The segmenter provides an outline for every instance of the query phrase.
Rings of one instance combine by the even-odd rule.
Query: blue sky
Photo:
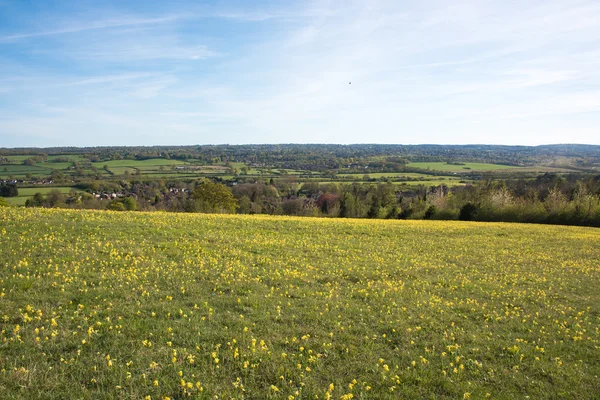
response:
[[[477,143],[508,144],[585,143],[600,144],[600,2],[596,0],[482,1],[325,0],[321,1],[51,1],[0,0],[0,147],[278,143],[429,143],[452,144]]]

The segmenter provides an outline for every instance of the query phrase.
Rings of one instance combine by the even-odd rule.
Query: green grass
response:
[[[110,171],[117,175],[122,175],[126,173],[126,172],[130,174],[131,175],[135,174],[137,171],[137,169],[130,167],[109,167]]]
[[[156,166],[157,168],[161,166],[184,165],[188,163],[179,160],[165,159],[161,158],[159,159],[135,160],[115,160],[95,162],[91,164],[99,169],[103,168],[106,164],[109,168],[118,167],[147,167]]]
[[[153,178],[157,178],[178,179],[197,178],[200,176],[197,174],[193,174],[186,171],[172,172],[166,171],[162,172],[158,172],[144,173],[143,174],[144,177]]]
[[[98,399],[135,398],[217,398],[338,399],[351,393],[355,399],[455,399],[470,398],[593,399],[600,391],[600,230],[590,228],[427,221],[388,221],[150,213],[123,213],[35,209],[0,208],[0,391],[4,398],[43,399],[89,398]]]
[[[37,193],[47,194],[51,192],[56,190],[60,192],[65,194],[70,192],[74,188],[63,186],[57,187],[39,186],[41,187],[23,188],[18,188],[18,196],[5,198],[5,199],[10,205],[14,205],[19,206],[25,205],[27,199],[31,198]]]
[[[7,173],[3,170],[6,166],[10,170],[17,170],[19,174],[29,172],[41,174],[49,174],[53,169],[64,170],[72,166],[72,162],[76,161],[83,162],[88,161],[79,155],[60,155],[58,156],[49,156],[46,162],[37,163],[32,166],[23,165],[22,162],[34,156],[0,156],[0,158],[7,158],[9,163],[10,164],[0,164],[0,176]],[[52,161],[58,158],[67,158],[71,161],[65,162],[54,162]]]
[[[379,178],[383,177],[390,178],[400,178],[404,177],[417,178],[431,178],[433,175],[429,175],[420,173],[395,172],[375,173],[370,173],[364,172],[366,173],[358,173],[340,174],[336,175],[339,177],[343,177],[362,178],[367,175],[371,178]]]
[[[36,165],[32,166],[24,165],[18,165],[2,164],[0,167],[0,177],[11,175],[17,176],[22,175],[24,176],[25,174],[30,173],[37,176],[48,175],[52,172],[52,169],[43,167]]]
[[[466,184],[457,179],[435,179],[433,180],[410,181],[394,182],[392,184],[400,185],[415,186],[419,185],[430,186],[438,186],[445,185],[449,187],[462,186]]]
[[[496,164],[480,163],[465,163],[462,165],[449,164],[444,162],[410,162],[407,167],[427,169],[438,171],[458,172],[479,171],[489,171],[510,170],[519,169],[520,167]]]
[[[26,201],[31,196],[17,196],[15,197],[8,197],[4,198],[9,205],[14,206],[21,206],[25,205]]]
[[[72,187],[64,186],[51,187],[47,186],[41,186],[39,187],[18,188],[19,196],[32,196],[36,193],[40,193],[45,194],[49,193],[53,191],[58,191],[61,193],[68,193],[73,189]]]
[[[10,163],[20,164],[27,159],[31,158],[33,156],[27,155],[18,155],[16,156],[0,156],[0,158],[6,158],[9,162]]]
[[[445,185],[449,187],[461,186],[466,184],[458,179],[429,179],[427,180],[420,180],[400,181],[396,181],[390,182],[395,185],[416,186],[420,185],[431,186],[436,186]],[[327,184],[332,183],[341,184],[345,184],[347,185],[353,183],[352,181],[344,180],[331,180],[329,181],[319,181],[319,184]],[[378,184],[382,182],[357,181],[356,183],[365,184]],[[305,181],[311,181],[310,179]]]
[[[69,168],[73,166],[72,162],[56,162],[46,161],[48,162],[39,163],[35,165],[43,168],[47,168],[60,170],[64,170]]]

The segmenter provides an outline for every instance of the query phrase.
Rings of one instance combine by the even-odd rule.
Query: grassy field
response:
[[[32,197],[37,193],[47,194],[51,192],[56,190],[62,193],[68,193],[73,189],[72,187],[62,186],[58,187],[40,186],[41,187],[21,188],[18,189],[19,195],[16,197],[6,197],[5,200],[11,205],[25,205],[26,200]]]
[[[394,181],[391,183],[395,185],[406,186],[416,186],[423,185],[428,187],[435,186],[445,185],[449,187],[462,186],[466,184],[458,179],[429,179],[427,180],[421,180],[399,181]],[[312,181],[317,181],[321,184],[328,184],[332,183],[341,184],[345,184],[347,185],[352,183],[352,181],[346,181],[348,180],[340,181],[335,180],[325,181],[320,180],[311,180]],[[359,181],[356,183],[363,184],[377,184],[382,182],[369,182]],[[309,180],[306,180],[302,182],[309,181]]]
[[[47,161],[38,163],[31,166],[27,165],[23,165],[23,161],[33,156],[22,156],[0,156],[0,158],[6,158],[9,163],[0,163],[0,178],[4,178],[12,175],[12,176],[20,178],[24,177],[26,173],[30,173],[35,176],[41,176],[39,177],[49,176],[53,170],[59,170],[64,171],[71,167],[73,161],[77,161],[82,162],[86,160],[80,155],[58,156],[50,156]],[[67,158],[69,161],[54,162],[58,158]]]
[[[198,165],[191,162],[160,158],[141,160],[132,160],[128,159],[103,161],[90,163],[77,154],[68,156],[50,156],[47,161],[30,166],[21,163],[30,156],[7,156],[8,164],[0,164],[0,178],[14,177],[21,180],[29,173],[38,178],[49,177],[55,169],[67,175],[74,173],[71,162],[52,162],[58,157],[67,158],[71,161],[80,161],[85,172],[91,173],[90,165],[96,168],[96,172],[108,178],[111,174],[119,176],[126,174],[134,175],[139,173],[145,176],[155,177],[159,176],[168,178],[183,179],[182,173],[188,176],[219,176],[225,173],[230,173],[229,168],[223,163],[212,165]],[[513,170],[518,167],[513,167],[502,165],[478,163],[467,163],[463,165],[457,165],[440,162],[432,162],[428,163],[410,163],[409,166],[438,171],[447,171],[450,178],[458,172],[479,171],[490,171]],[[386,173],[365,171],[364,173],[356,173],[340,174],[339,178],[352,180],[361,179],[366,175],[372,178],[388,177],[394,179],[401,179],[405,177],[416,178],[421,177],[426,179],[431,177],[430,175],[415,173]],[[266,178],[283,176],[282,170],[275,168],[248,168],[247,173],[241,177],[261,176]],[[287,169],[287,175],[299,175],[306,174],[318,176],[319,173]],[[233,162],[229,165],[240,173],[245,164],[241,162]],[[460,183],[448,183],[449,187]],[[104,170],[105,165],[109,169],[110,173]],[[184,169],[175,169],[177,166]],[[411,185],[420,184],[412,182]]]
[[[28,173],[39,176],[44,176],[52,174],[52,169],[38,166],[37,165],[33,166],[21,165],[4,164],[0,166],[0,177],[16,176],[14,177],[24,176]]]
[[[439,186],[444,185],[448,187],[463,186],[466,184],[457,179],[435,179],[433,180],[411,181],[397,182],[393,182],[394,184],[399,185],[415,186],[419,185],[423,185],[428,187],[435,186]]]
[[[109,168],[116,167],[141,167],[160,166],[183,165],[188,165],[185,162],[177,160],[165,159],[162,158],[158,159],[136,160],[123,159],[125,160],[117,160],[103,161],[92,163],[92,165],[99,169],[103,168],[106,164]]]
[[[490,171],[511,170],[520,169],[521,167],[512,166],[496,164],[478,163],[466,163],[459,165],[442,162],[412,162],[407,165],[410,167],[440,171],[457,172],[480,171]]]
[[[223,216],[192,214],[130,213],[34,209],[0,208],[0,391],[4,398],[174,399],[179,398],[324,399],[471,398],[592,399],[600,392],[600,230],[574,227],[422,221],[384,221],[251,216]]]
[[[383,173],[356,173],[342,174],[338,174],[338,177],[342,177],[363,178],[366,174],[370,178],[379,178],[383,177],[390,178],[400,178],[404,177],[417,178],[432,178],[432,175],[430,175],[419,173],[394,172],[393,172],[387,172]]]

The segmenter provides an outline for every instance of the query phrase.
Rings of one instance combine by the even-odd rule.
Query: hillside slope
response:
[[[0,392],[11,398],[176,398],[188,396],[207,398],[357,399],[404,398],[592,398],[600,389],[600,229],[530,225],[419,221],[385,221],[184,214],[136,213],[0,208]]]

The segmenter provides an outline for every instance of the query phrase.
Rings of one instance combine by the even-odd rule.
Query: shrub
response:
[[[459,214],[458,219],[464,221],[470,221],[474,219],[476,214],[480,210],[478,206],[472,203],[468,202],[461,208]]]

